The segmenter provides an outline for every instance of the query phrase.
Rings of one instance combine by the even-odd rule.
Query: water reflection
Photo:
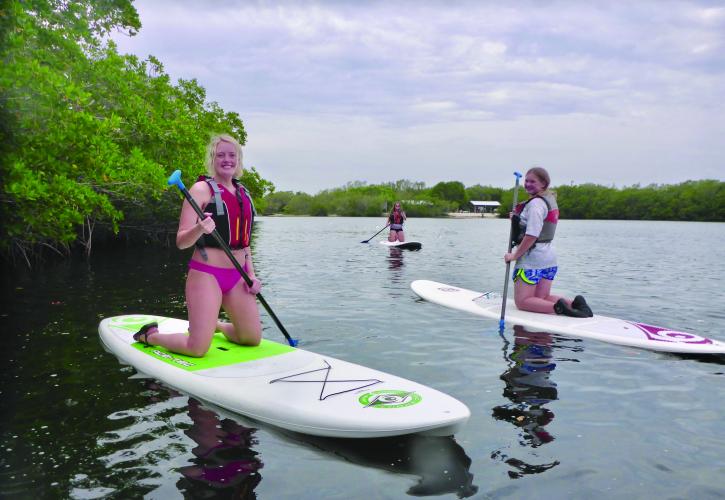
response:
[[[118,412],[108,417],[112,420],[123,422],[123,426],[103,436],[98,443],[106,452],[101,460],[106,468],[122,475],[133,474],[136,486],[114,491],[122,496],[167,495],[168,478],[185,498],[256,498],[255,488],[263,481],[260,472],[264,465],[261,459],[255,426],[263,425],[191,397],[187,397],[150,379],[144,379],[149,401],[148,407]],[[264,430],[289,443],[314,449],[337,459],[341,458],[351,463],[406,475],[418,476],[418,482],[407,490],[408,495],[425,496],[453,493],[462,498],[474,495],[478,489],[469,470],[472,461],[453,437],[428,437],[419,435],[372,439],[344,439],[310,436],[265,426]],[[105,484],[91,484],[87,481],[76,481],[75,496],[84,496],[98,491]],[[185,442],[180,432],[183,428],[183,434],[191,440]],[[177,473],[169,477],[169,470]]]
[[[389,247],[388,267],[391,271],[399,268],[404,265],[403,258],[403,250],[397,248],[391,247],[390,249]]]
[[[386,470],[395,473],[418,476],[418,483],[407,490],[407,495],[420,496],[430,496],[451,493],[455,494],[460,498],[470,497],[478,491],[478,486],[473,484],[473,475],[469,471],[471,460],[453,437],[432,437],[413,435],[390,438],[366,439],[338,439],[301,435],[295,435],[295,441],[302,441],[318,449],[335,455],[355,464]],[[396,497],[397,495],[386,492],[386,496]]]
[[[452,493],[461,498],[471,497],[479,490],[473,483],[473,475],[469,471],[471,460],[453,437],[434,437],[415,435],[370,439],[353,439],[331,438],[307,435],[266,426],[266,430],[296,445],[304,445],[334,457],[343,459],[354,464],[388,471],[399,474],[417,476],[419,482],[407,490],[407,494],[417,496],[430,496]],[[223,416],[244,421],[244,417],[232,414],[221,408],[214,407],[215,412]],[[385,492],[385,496],[397,497],[397,493]]]
[[[519,446],[535,449],[552,441],[556,438],[546,430],[546,426],[554,419],[554,413],[545,405],[558,398],[556,383],[550,378],[556,366],[553,357],[553,339],[551,334],[546,332],[530,332],[517,324],[514,328],[514,342],[512,346],[504,339],[504,355],[508,368],[500,377],[505,383],[503,394],[511,403],[493,407],[493,418],[509,422],[519,430]],[[510,478],[517,478],[530,474],[542,473],[558,465],[559,461],[542,464],[529,464],[522,460],[506,455],[501,449],[492,454],[492,458],[504,461],[513,468],[509,472]]]
[[[253,491],[261,481],[259,471],[263,466],[256,448],[255,428],[241,425],[234,419],[221,416],[194,398],[190,398],[151,379],[143,379],[148,404],[142,407],[119,411],[109,415],[108,419],[121,425],[99,437],[98,444],[103,453],[99,458],[108,474],[92,478],[78,474],[72,481],[74,497],[96,498],[99,492],[111,493],[120,498],[138,498],[149,495],[153,498],[169,497],[169,486],[181,492],[185,498],[257,498]],[[119,480],[131,477],[133,481]]]
[[[188,414],[194,424],[184,433],[198,445],[191,450],[194,457],[189,465],[178,468],[183,477],[176,483],[179,490],[194,498],[255,498],[253,491],[261,480],[261,476],[257,471],[264,466],[251,446],[257,443],[254,438],[255,429],[246,427],[229,418],[221,418],[212,410],[202,407],[198,401],[190,397]]]

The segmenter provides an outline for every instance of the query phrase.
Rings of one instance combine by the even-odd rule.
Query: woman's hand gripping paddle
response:
[[[387,224],[386,226],[372,236],[368,239],[363,241],[360,242],[362,243],[367,243],[373,238],[379,234],[384,230],[390,226],[390,224]]]
[[[180,169],[172,173],[168,180],[168,184],[177,186],[202,221],[206,217],[200,208],[182,182]],[[234,256],[228,245],[222,238],[215,228],[211,234],[234,265],[241,275],[247,285],[251,288],[253,285],[253,281],[245,272],[240,264]],[[292,338],[288,333],[261,293],[256,293],[257,298],[269,314],[285,337],[290,346],[295,347],[298,345],[298,340]]]
[[[499,332],[502,333],[504,329],[505,325],[504,319],[507,300],[507,296],[509,280],[510,266],[510,262],[506,262],[506,269],[504,286],[502,303],[501,314],[499,324]],[[513,196],[512,212],[514,211],[518,200],[519,179],[523,176],[518,172],[513,172],[516,178]],[[508,253],[512,251],[513,244],[512,240],[513,236],[513,226],[511,224],[508,242]]]

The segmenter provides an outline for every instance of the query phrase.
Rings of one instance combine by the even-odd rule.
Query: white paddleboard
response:
[[[163,348],[135,342],[131,336],[144,324],[157,320],[160,333],[187,332],[188,321],[149,315],[125,315],[103,319],[98,327],[102,343],[107,350],[143,374],[156,379],[171,387],[230,411],[285,429],[311,435],[350,438],[374,438],[418,433],[439,436],[452,435],[462,427],[470,416],[470,411],[463,403],[435,389],[389,374],[337,359],[266,340],[256,347],[242,346],[229,342],[221,333],[217,333],[207,354],[199,359],[169,352]]]
[[[410,250],[420,250],[422,247],[422,243],[415,241],[408,241],[402,242],[398,241],[392,242],[385,240],[381,240],[378,242],[382,245],[387,246],[393,248],[405,249]]]
[[[647,324],[598,315],[588,318],[575,318],[551,314],[534,313],[518,310],[512,300],[507,300],[505,322],[530,328],[574,337],[594,339],[616,344],[672,353],[707,354],[725,354],[725,343],[691,333],[672,330]],[[501,309],[501,296],[493,293],[482,293],[428,280],[416,280],[411,285],[412,290],[423,299],[454,309],[493,319],[500,319]]]

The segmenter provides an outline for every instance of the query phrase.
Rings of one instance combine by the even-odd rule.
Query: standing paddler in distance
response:
[[[189,322],[189,333],[159,334],[156,322],[145,325],[133,336],[136,341],[162,346],[173,352],[196,357],[204,356],[210,345],[215,331],[219,330],[232,342],[242,345],[256,346],[261,342],[262,328],[255,296],[261,288],[260,282],[255,276],[250,243],[255,211],[250,194],[238,179],[242,173],[242,149],[238,141],[230,135],[215,135],[208,145],[206,159],[207,175],[201,176],[188,192],[207,217],[201,219],[187,200],[183,201],[176,240],[178,249],[195,248],[188,266],[186,285],[186,300]],[[253,283],[249,286],[216,239],[211,237],[215,228]],[[218,321],[221,307],[225,310],[232,322]]]
[[[387,223],[390,228],[388,239],[389,242],[393,242],[397,241],[401,242],[405,241],[403,226],[407,217],[405,213],[402,209],[399,201],[395,201],[393,208],[387,218]]]
[[[550,176],[543,167],[533,167],[526,172],[524,183],[524,187],[529,196],[528,200],[516,206],[512,215],[512,241],[516,249],[503,255],[506,262],[516,261],[513,275],[515,304],[519,310],[541,313],[552,313],[575,317],[590,317],[594,315],[582,295],[578,295],[572,300],[551,294],[551,287],[558,268],[556,255],[552,243],[559,216],[555,193],[550,190]]]

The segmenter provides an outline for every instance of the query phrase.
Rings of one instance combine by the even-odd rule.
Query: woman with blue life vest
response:
[[[251,251],[249,247],[255,212],[250,194],[238,180],[242,173],[242,146],[230,135],[215,135],[208,146],[206,159],[207,175],[202,176],[188,191],[207,217],[200,220],[189,202],[185,200],[182,206],[176,240],[178,249],[195,248],[189,262],[186,283],[186,299],[189,323],[189,333],[159,334],[156,322],[146,325],[133,336],[136,341],[162,346],[173,352],[198,357],[203,356],[209,348],[215,331],[219,329],[230,341],[243,345],[258,345],[261,341],[261,323],[255,296],[262,286],[255,276]],[[215,228],[253,282],[251,287],[247,285],[230,259],[211,235]],[[219,313],[222,306],[232,322],[218,321]]]
[[[403,224],[407,218],[405,212],[402,210],[400,202],[395,202],[393,208],[388,216],[387,223],[390,227],[388,239],[389,242],[396,242],[394,241],[404,242],[405,240],[403,228]]]
[[[519,310],[543,313],[552,313],[575,317],[589,317],[593,315],[583,296],[578,295],[572,300],[551,294],[551,287],[558,268],[556,255],[552,243],[559,215],[555,194],[550,189],[550,176],[543,167],[535,167],[528,170],[524,182],[524,187],[529,196],[528,200],[516,206],[512,215],[512,229],[514,250],[504,255],[505,262],[516,261],[513,275],[515,304]]]

